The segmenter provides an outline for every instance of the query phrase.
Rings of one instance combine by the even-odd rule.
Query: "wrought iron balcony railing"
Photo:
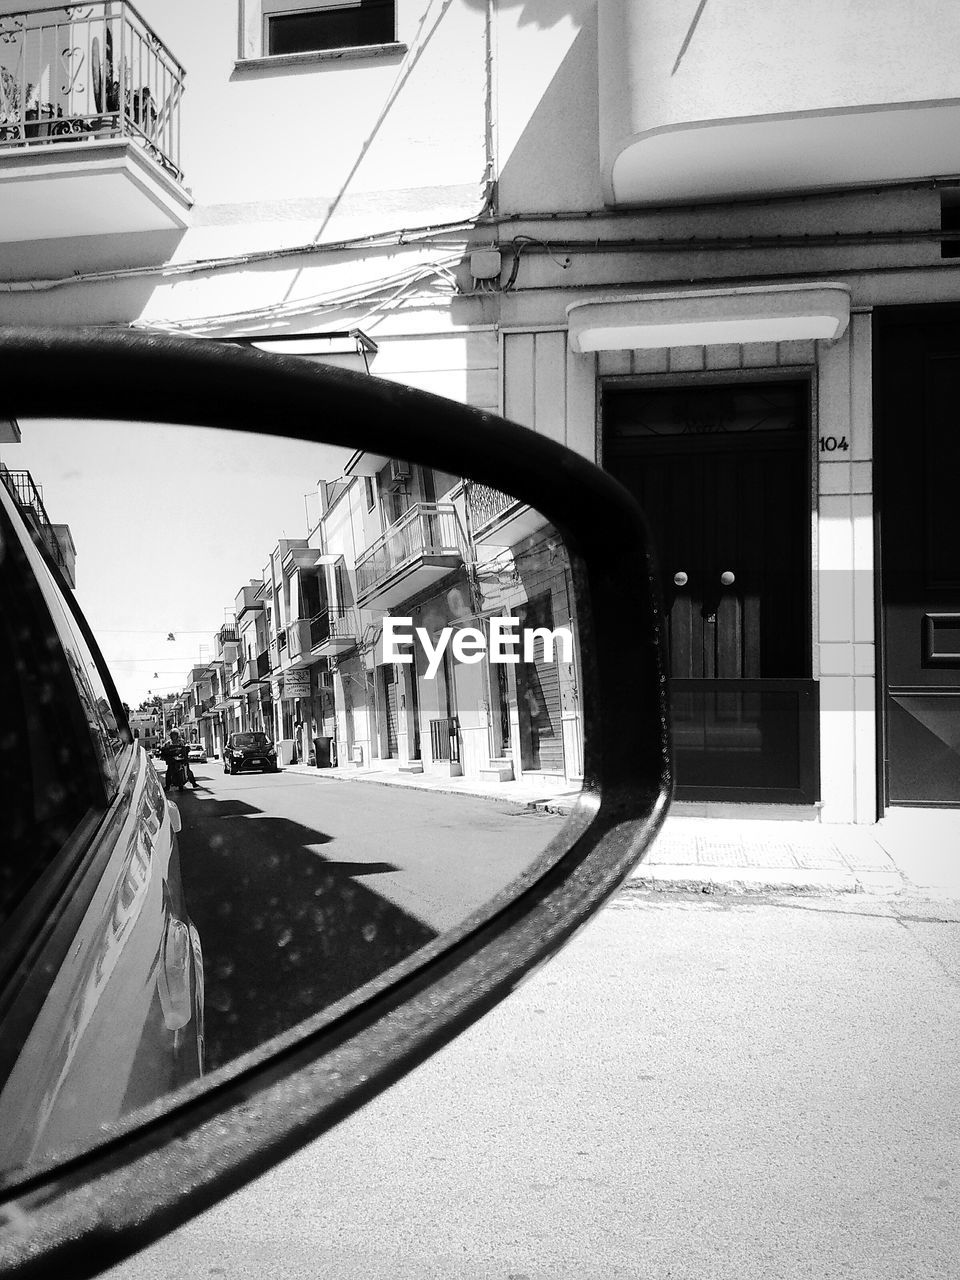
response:
[[[469,487],[469,501],[472,527],[478,531],[490,524],[510,508],[516,505],[517,500],[511,496],[484,484],[472,482]]]
[[[295,660],[330,640],[353,641],[358,634],[356,611],[348,606],[326,607],[311,618],[298,618],[291,621],[286,628],[286,652],[289,660]]]
[[[185,70],[128,0],[96,0],[87,4],[64,5],[0,15],[0,156],[15,148],[32,148],[58,142],[126,138],[138,143],[176,180],[183,178],[180,168],[180,104]]]
[[[66,559],[43,503],[42,490],[34,481],[30,472],[26,470],[9,470],[0,462],[0,480],[6,487],[26,517],[36,526],[55,561],[62,569],[67,567]]]
[[[358,558],[356,566],[358,594],[364,594],[385,581],[401,568],[421,557],[434,556],[463,556],[462,548],[455,508],[449,504],[419,503],[412,507]]]
[[[311,647],[316,647],[331,639],[340,640],[352,640],[358,635],[358,627],[355,609],[345,606],[327,607],[310,620],[310,639]]]

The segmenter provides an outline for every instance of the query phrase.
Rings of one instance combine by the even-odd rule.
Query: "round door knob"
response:
[[[735,581],[735,574],[731,571],[725,571],[721,573],[720,579],[722,586],[731,586]]]
[[[687,572],[679,571],[674,574],[673,580],[675,585],[682,587],[687,584],[688,578]]]

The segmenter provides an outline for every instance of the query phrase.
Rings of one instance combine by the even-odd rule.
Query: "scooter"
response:
[[[175,786],[182,792],[188,784],[188,763],[186,759],[172,759],[168,761],[164,785],[168,791]]]

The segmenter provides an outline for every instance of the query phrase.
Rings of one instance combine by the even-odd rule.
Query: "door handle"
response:
[[[688,581],[688,576],[686,572],[682,571],[677,571],[672,578],[675,585],[681,587],[686,585]]]
[[[735,575],[733,571],[728,570],[721,573],[720,577],[720,581],[723,586],[730,586],[734,584],[735,580]]]

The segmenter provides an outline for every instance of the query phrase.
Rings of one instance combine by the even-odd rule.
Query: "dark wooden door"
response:
[[[875,345],[877,500],[880,535],[883,682],[882,705],[885,803],[897,805],[960,806],[960,499],[960,314],[942,309],[921,311],[892,310],[878,313]]]
[[[632,391],[608,396],[605,406],[605,465],[637,496],[650,521],[657,549],[664,602],[678,796],[693,799],[761,799],[800,802],[817,796],[816,688],[810,679],[808,437],[805,384]]]

